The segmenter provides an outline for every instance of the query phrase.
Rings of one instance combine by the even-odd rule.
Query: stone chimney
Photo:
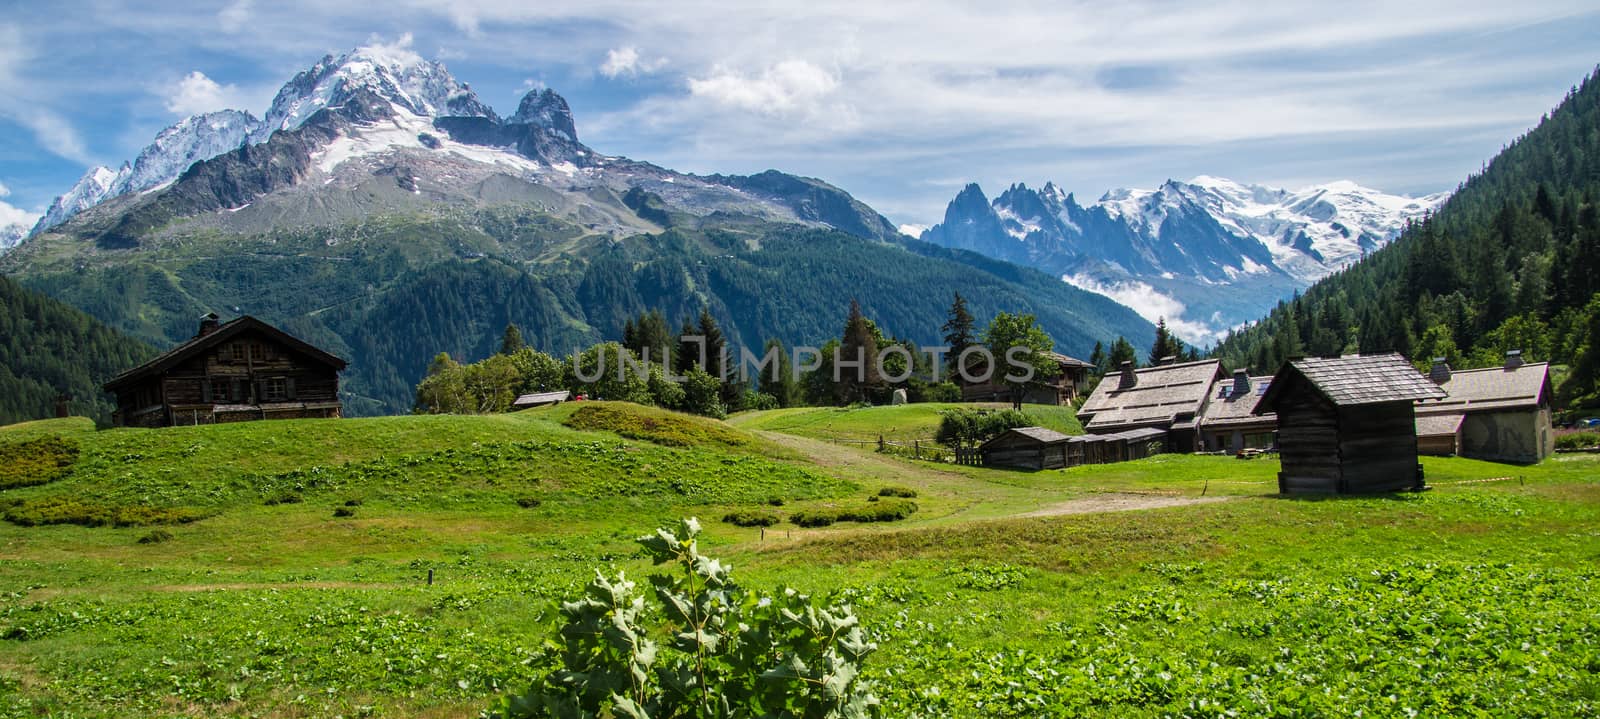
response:
[[[1251,385],[1248,374],[1247,369],[1239,369],[1234,371],[1233,376],[1233,388],[1231,394],[1232,397],[1240,397],[1248,395],[1251,389]]]
[[[1119,390],[1126,390],[1137,386],[1137,376],[1131,361],[1123,361],[1120,366]]]
[[[203,337],[217,330],[220,325],[220,319],[216,313],[208,313],[201,318],[196,338]]]
[[[1451,369],[1447,363],[1446,358],[1442,357],[1435,357],[1432,361],[1432,365],[1429,373],[1429,377],[1435,384],[1443,384],[1449,381],[1451,377]]]
[[[1505,370],[1514,370],[1524,365],[1521,350],[1510,350],[1505,353]]]

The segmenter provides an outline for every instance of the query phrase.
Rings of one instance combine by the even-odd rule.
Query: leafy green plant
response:
[[[562,604],[558,652],[561,667],[542,678],[526,694],[502,697],[489,715],[498,719],[532,719],[538,717],[615,717],[669,719],[788,717],[823,719],[858,719],[874,716],[878,702],[865,682],[857,681],[864,659],[874,651],[850,605],[822,606],[792,589],[769,595],[743,589],[730,580],[731,567],[697,552],[698,521],[692,518],[682,521],[676,532],[666,528],[637,539],[656,565],[671,565],[672,571],[650,578],[659,607],[652,608],[639,588],[621,572],[612,580],[598,573],[580,599]],[[665,634],[662,644],[651,638]]]
[[[957,587],[986,591],[995,591],[1012,588],[1020,585],[1029,572],[1026,568],[1004,563],[988,564],[974,562],[945,570],[942,575],[954,578]]]
[[[1555,446],[1560,449],[1569,449],[1590,448],[1600,446],[1600,433],[1594,432],[1577,432],[1557,436]]]
[[[79,447],[75,441],[58,436],[51,436],[30,440],[0,445],[0,490],[45,484],[62,478],[70,474],[79,454]]]
[[[773,526],[781,521],[781,517],[775,512],[759,509],[747,509],[730,512],[723,517],[723,522],[743,527],[762,527]]]

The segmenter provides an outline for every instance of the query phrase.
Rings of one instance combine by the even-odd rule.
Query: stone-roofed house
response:
[[[1213,384],[1209,400],[1200,424],[1202,443],[1206,451],[1226,451],[1236,454],[1246,449],[1268,449],[1275,446],[1277,438],[1277,419],[1275,413],[1254,414],[1255,406],[1271,383],[1272,376],[1249,376],[1246,370],[1235,370],[1232,377],[1219,380]]]
[[[1064,406],[1070,404],[1079,398],[1093,368],[1090,363],[1056,352],[1045,353],[1054,360],[1059,370],[1055,375],[1037,377],[1025,387],[1021,403]],[[1013,388],[1002,380],[1008,370],[1002,365],[988,381],[963,385],[961,389],[963,402],[1013,402]]]
[[[1282,469],[1279,475],[1280,493],[1374,493],[1422,489],[1422,470],[1418,462],[1415,408],[1418,401],[1442,399],[1447,394],[1396,353],[1292,360],[1280,369],[1255,407],[1256,414],[1277,413],[1278,439]]]
[[[1200,449],[1196,424],[1205,412],[1214,383],[1225,377],[1219,360],[1169,364],[1133,370],[1131,363],[1124,363],[1119,372],[1106,375],[1077,414],[1088,433],[1095,434],[1114,434],[1136,429],[1158,428],[1167,432],[1166,449],[1171,452],[1187,453]]]
[[[1511,351],[1502,366],[1470,370],[1452,370],[1442,358],[1435,360],[1429,376],[1449,396],[1417,402],[1416,422],[1420,451],[1426,454],[1455,455],[1492,461],[1516,463],[1537,463],[1554,452],[1551,405],[1552,387],[1548,363],[1524,363],[1520,351]]]

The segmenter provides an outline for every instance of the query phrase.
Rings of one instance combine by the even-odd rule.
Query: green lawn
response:
[[[1120,465],[1031,473],[921,463],[816,439],[891,420],[913,428],[935,416],[932,405],[858,410],[784,410],[738,416],[726,424],[621,405],[575,403],[499,417],[409,417],[96,432],[85,421],[63,420],[0,428],[0,452],[22,440],[64,436],[80,449],[69,474],[49,484],[0,491],[0,505],[60,498],[118,506],[195,508],[206,518],[164,528],[170,540],[140,544],[156,527],[21,526],[0,521],[0,717],[308,716],[473,717],[498,691],[522,685],[550,663],[542,650],[558,600],[573,596],[596,570],[649,574],[630,539],[686,514],[706,520],[705,551],[732,563],[739,581],[763,588],[787,585],[853,602],[880,648],[866,666],[887,717],[1244,716],[1579,716],[1600,713],[1600,456],[1566,454],[1531,468],[1427,457],[1430,492],[1379,498],[1282,499],[1274,496],[1277,461],[1169,455]],[[742,529],[718,521],[729,509],[763,507],[778,513],[859,501],[888,484],[917,490],[919,511],[903,523]]]
[[[746,429],[773,431],[819,439],[874,440],[881,435],[886,440],[931,440],[936,434],[942,411],[957,408],[1009,409],[1012,405],[991,403],[918,403],[905,405],[862,408],[794,408],[742,413],[729,418],[729,424]],[[1038,424],[1068,434],[1083,434],[1083,429],[1071,408],[1046,405],[1023,405],[1023,412],[1034,418]]]

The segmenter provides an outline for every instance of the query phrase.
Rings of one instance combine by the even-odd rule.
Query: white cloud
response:
[[[192,72],[166,89],[166,108],[179,116],[187,116],[231,108],[236,109],[243,105],[240,89],[233,84],[221,85],[197,70]]]
[[[667,64],[666,58],[658,58],[648,61],[644,60],[636,48],[632,46],[625,46],[608,50],[606,59],[598,69],[601,74],[609,78],[616,78],[622,76],[634,76],[656,72]]]
[[[0,244],[4,241],[8,234],[7,229],[13,226],[20,225],[30,227],[38,221],[40,214],[18,208],[4,201],[0,201]],[[0,183],[0,198],[8,197],[12,192],[4,183]]]
[[[897,229],[900,233],[914,238],[918,238],[929,228],[927,225],[913,224],[900,224]]]
[[[708,77],[688,79],[688,86],[692,96],[706,98],[722,105],[768,115],[783,115],[817,109],[820,102],[835,92],[841,84],[836,75],[810,62],[802,60],[787,60],[766,68],[757,76],[744,75],[725,67],[715,67]]]
[[[250,21],[253,4],[253,0],[237,0],[231,3],[218,13],[218,24],[225,33],[237,33]]]
[[[1168,295],[1163,294],[1147,283],[1132,281],[1104,282],[1083,274],[1063,275],[1062,280],[1078,288],[1102,295],[1133,310],[1143,318],[1153,323],[1163,319],[1170,330],[1186,342],[1199,346],[1210,346],[1221,340],[1227,333],[1227,327],[1215,327],[1205,322],[1184,319],[1183,315],[1187,308],[1184,303]]]

